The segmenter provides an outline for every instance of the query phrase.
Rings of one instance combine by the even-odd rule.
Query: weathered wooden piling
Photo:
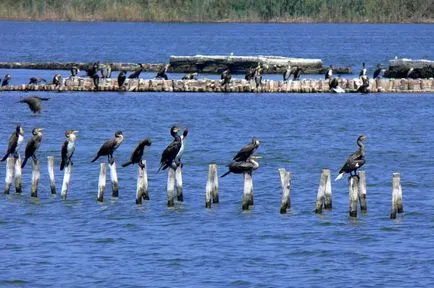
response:
[[[15,160],[13,157],[9,157],[10,158],[7,158],[6,174],[5,181],[5,188],[4,192],[5,194],[9,194],[10,192],[10,188],[12,184],[14,175],[14,170]]]
[[[348,180],[349,186],[349,216],[352,217],[357,217],[357,211],[358,191],[358,186],[359,180],[358,182],[358,177],[350,177],[349,182]]]
[[[22,163],[21,158],[19,158],[15,160],[15,189],[16,193],[22,193],[22,170],[21,165]]]
[[[253,189],[252,172],[248,172],[244,173],[244,188],[242,206],[242,210],[248,210],[251,205],[253,205]]]
[[[38,197],[38,185],[40,177],[40,161],[38,160],[33,160],[32,163],[32,176],[31,193],[31,197]]]
[[[48,171],[49,175],[50,183],[51,194],[54,195],[56,194],[56,187],[54,169],[54,156],[49,156],[47,157],[48,161]]]
[[[326,184],[324,192],[324,209],[328,210],[332,209],[332,195],[331,178],[331,174],[330,169],[324,169],[324,172],[327,177]]]
[[[216,203],[220,202],[219,201],[218,190],[218,184],[217,165],[213,163],[209,164],[208,175],[208,177],[206,185],[206,191],[205,196],[206,194],[205,201],[205,207],[207,208],[211,208],[211,202]]]
[[[106,163],[101,163],[100,166],[100,171],[98,185],[98,190],[97,201],[102,202],[103,202],[104,194],[106,183]]]
[[[400,182],[400,173],[396,172],[394,174],[393,172],[392,189],[392,209],[390,217],[391,219],[395,219],[397,213],[403,213],[402,192],[402,190]]]
[[[280,211],[281,214],[285,214],[287,211],[291,206],[290,190],[291,188],[291,173],[285,169],[283,168],[279,168],[278,170],[279,172],[281,184],[282,192],[282,197]]]
[[[318,189],[315,208],[315,213],[317,214],[321,214],[324,206],[325,200],[325,192],[327,184],[327,180],[328,176],[326,172],[326,169],[322,169],[320,179],[320,183]]]
[[[69,164],[64,168],[64,175],[62,185],[61,195],[62,199],[66,199],[67,197],[68,190],[72,171],[72,167],[71,163],[67,163]]]
[[[177,196],[177,200],[181,202],[183,201],[183,187],[182,170],[181,165],[179,165],[176,170],[175,173],[176,184]]]
[[[137,186],[136,195],[136,204],[142,204],[142,199],[145,200],[149,200],[148,187],[147,171],[146,160],[143,160],[142,163],[143,164],[143,168],[140,166],[138,166]]]
[[[359,179],[359,183],[358,196],[360,204],[360,208],[362,213],[367,212],[366,193],[367,195],[366,184],[366,176],[365,171],[359,171],[358,173]]]
[[[142,160],[143,167],[143,192],[142,197],[143,195],[143,200],[150,200],[148,188],[148,177],[147,168],[147,164],[146,160]]]
[[[117,170],[116,162],[115,161],[111,164],[109,164],[110,169],[110,173],[112,185],[112,197],[117,198],[119,195],[118,181]]]
[[[173,207],[174,205],[174,198],[175,180],[175,170],[171,167],[169,167],[168,170],[167,190],[167,194],[168,198],[167,205],[169,207]]]

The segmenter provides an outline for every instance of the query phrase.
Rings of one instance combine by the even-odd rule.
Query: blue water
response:
[[[318,287],[326,285],[334,287],[356,286],[369,287],[393,286],[424,287],[434,284],[434,212],[433,123],[433,94],[383,94],[379,95],[283,94],[95,93],[37,93],[53,98],[44,104],[42,115],[34,116],[18,100],[33,93],[2,92],[0,110],[0,153],[5,152],[8,138],[18,121],[24,125],[27,141],[32,127],[45,127],[40,153],[42,163],[39,199],[30,199],[30,165],[23,170],[23,195],[1,195],[0,200],[0,253],[0,287],[175,287]],[[300,37],[311,37],[294,56],[315,56],[343,64],[356,64],[363,58],[387,59],[394,54],[416,58],[426,55],[432,59],[432,25],[278,25],[211,24],[62,23],[0,22],[1,34],[0,47],[3,61],[91,61],[104,55],[114,61],[161,62],[171,54],[184,54],[200,43],[190,54],[234,51],[238,54],[281,54]],[[150,201],[140,206],[135,205],[136,169],[132,167],[119,169],[120,198],[111,200],[108,184],[104,203],[96,203],[99,163],[89,163],[101,144],[120,128],[126,139],[115,154],[119,162],[125,161],[139,140],[149,136],[154,143],[145,154],[149,168]],[[333,210],[320,216],[313,213],[321,168],[330,167],[334,178],[347,156],[356,149],[355,139],[361,134],[366,134],[368,213],[355,219],[348,218],[348,194],[346,181],[333,182]],[[258,151],[261,167],[253,174],[255,205],[250,212],[241,212],[242,176],[230,175],[220,180],[220,204],[209,210],[204,208],[208,164],[215,160],[222,175],[230,158],[255,135],[262,143]],[[169,129],[175,123],[190,130],[184,158],[184,201],[173,208],[166,208],[166,173],[155,174],[161,153],[170,140]],[[58,162],[65,129],[79,129],[72,179],[67,201],[50,196],[46,157],[53,154]],[[401,173],[405,213],[396,220],[389,220],[392,174],[395,170]],[[287,215],[279,215],[281,194],[278,170],[282,166],[293,173],[292,207]],[[343,40],[331,50],[322,49],[329,33]],[[376,43],[384,46],[372,51],[377,46],[361,41],[364,28]],[[1,70],[25,79],[33,70]],[[1,188],[5,175],[5,163],[0,165]],[[61,184],[61,173],[56,170],[58,190]],[[279,35],[287,35],[287,41],[279,41]],[[352,48],[367,45],[361,51]],[[91,42],[92,50],[83,44]],[[157,43],[165,43],[159,51]]]

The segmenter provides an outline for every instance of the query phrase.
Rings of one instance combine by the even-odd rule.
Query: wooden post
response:
[[[252,176],[252,172],[248,172],[244,173],[244,189],[242,206],[242,210],[248,210],[249,208],[249,206],[253,205],[253,187]]]
[[[367,212],[366,195],[366,176],[365,171],[359,171],[358,175],[359,177],[359,194],[358,196],[360,203],[361,212],[363,213]]]
[[[106,163],[101,163],[100,166],[100,171],[98,185],[98,192],[97,201],[102,202],[103,202],[104,193],[106,184]]]
[[[324,209],[329,210],[333,209],[332,208],[332,197],[331,178],[331,174],[330,169],[324,169],[324,172],[327,177],[324,194]]]
[[[54,195],[56,194],[56,188],[54,170],[54,156],[48,156],[48,170],[50,181],[51,194]]]
[[[207,208],[211,208],[211,201],[214,203],[218,203],[219,199],[218,198],[218,184],[217,169],[217,165],[215,164],[209,164],[208,177],[206,185],[206,189],[205,206]]]
[[[174,205],[174,198],[175,174],[175,170],[171,167],[169,167],[168,170],[167,190],[168,199],[167,206],[169,207],[173,207]]]
[[[143,169],[138,165],[137,183],[136,198],[136,204],[142,204],[142,200],[144,191],[144,183],[143,179],[144,169]]]
[[[67,197],[68,189],[70,181],[70,179],[72,171],[72,166],[70,162],[66,167],[65,167],[63,180],[61,194],[62,199],[66,199]]]
[[[142,178],[143,184],[143,192],[142,197],[143,195],[143,200],[150,200],[148,189],[148,179],[147,168],[147,164],[146,160],[142,160],[143,167],[143,180]]]
[[[40,177],[40,164],[39,160],[35,160],[37,161],[32,161],[32,178],[31,193],[31,197],[38,197],[38,185]]]
[[[14,175],[14,169],[15,161],[13,157],[9,157],[8,159],[7,157],[7,162],[5,182],[5,189],[4,193],[7,194],[9,194],[13,179]]]
[[[350,180],[348,181],[349,185],[349,216],[352,217],[357,217],[357,211],[358,191],[358,182],[359,182],[357,177],[350,177]]]
[[[176,170],[175,172],[176,184],[177,196],[177,200],[182,202],[183,200],[183,187],[182,170],[181,165],[179,165]]]
[[[117,168],[116,163],[114,160],[113,164],[109,164],[110,169],[110,173],[112,185],[112,197],[114,198],[119,196],[118,179],[117,172]]]
[[[400,183],[400,173],[395,172],[394,174],[393,172],[392,191],[392,209],[390,217],[391,219],[395,219],[396,217],[396,213],[401,213],[403,212],[402,193],[402,189]]]
[[[326,169],[322,169],[320,179],[320,183],[318,189],[315,208],[315,213],[317,214],[321,214],[325,201],[325,192],[327,184],[327,180],[328,176],[327,177]]]
[[[15,162],[15,187],[16,193],[21,193],[22,191],[22,170],[21,166],[22,162],[20,158],[17,158]]]
[[[291,173],[287,171],[283,168],[278,169],[280,176],[282,192],[282,196],[280,212],[281,214],[285,214],[287,211],[291,206],[290,192],[291,180]]]

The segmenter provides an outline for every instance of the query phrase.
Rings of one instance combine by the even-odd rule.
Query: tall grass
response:
[[[86,20],[95,21],[135,21],[196,22],[334,22],[434,22],[434,5],[432,0],[61,0],[2,0],[0,6],[0,19],[53,20],[80,21]]]

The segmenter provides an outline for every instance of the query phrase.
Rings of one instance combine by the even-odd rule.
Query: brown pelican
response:
[[[357,170],[365,164],[365,147],[363,142],[367,137],[363,135],[360,135],[357,140],[357,144],[359,147],[358,151],[357,151],[352,154],[351,154],[342,167],[339,171],[339,175],[336,177],[335,181],[341,179],[345,173],[350,173],[350,177],[357,176]],[[354,175],[352,174],[354,171]]]
[[[95,162],[99,157],[104,156],[108,156],[108,160],[109,164],[113,164],[114,162],[113,154],[116,149],[120,146],[124,139],[122,131],[116,131],[115,136],[115,137],[103,143],[94,159],[90,162]]]

